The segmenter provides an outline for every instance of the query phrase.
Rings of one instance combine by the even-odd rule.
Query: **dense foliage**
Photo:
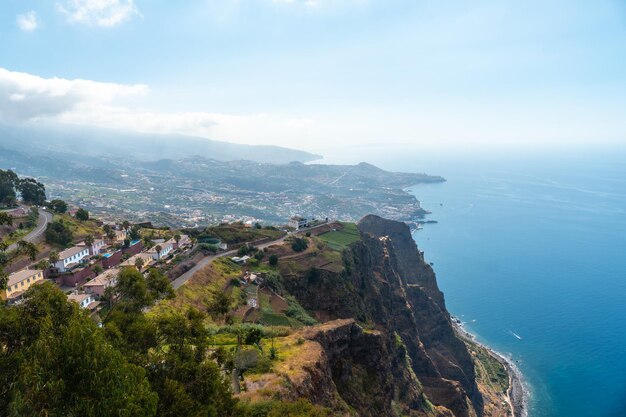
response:
[[[45,186],[41,183],[32,178],[26,178],[20,179],[12,170],[0,170],[0,205],[5,206],[15,206],[18,192],[26,204],[43,205],[46,199]]]
[[[48,207],[55,212],[61,214],[63,214],[67,212],[68,206],[66,202],[62,200],[58,199],[54,199],[48,203]]]
[[[73,233],[67,224],[60,220],[49,223],[45,232],[45,238],[47,242],[51,244],[55,244],[65,246],[69,245],[73,240]]]
[[[306,239],[297,237],[295,238],[294,238],[291,244],[292,249],[296,252],[301,252],[307,249],[308,247],[308,243]]]
[[[86,210],[82,208],[80,208],[76,211],[75,218],[81,221],[85,221],[89,220],[89,212]]]

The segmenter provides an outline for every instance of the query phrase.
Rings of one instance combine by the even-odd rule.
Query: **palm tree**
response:
[[[88,234],[84,239],[85,244],[90,247],[94,244],[95,240],[93,236],[94,235]]]
[[[178,245],[181,239],[181,235],[179,234],[175,234],[174,239],[177,245],[177,249],[178,247]]]
[[[49,259],[50,264],[54,266],[59,260],[59,256],[57,252],[55,251],[51,251],[49,254],[48,261]]]
[[[157,258],[160,258],[160,254],[162,250],[162,249],[161,245],[157,245],[155,248],[155,249],[157,253]]]
[[[130,227],[130,222],[126,220],[124,222],[123,220],[122,226],[124,230],[128,230]]]
[[[108,229],[110,230],[106,231],[106,236],[110,243],[112,243],[114,242],[116,238],[116,234],[114,230],[110,228]]]
[[[144,259],[138,257],[135,261],[135,267],[141,272],[142,269],[144,265]]]

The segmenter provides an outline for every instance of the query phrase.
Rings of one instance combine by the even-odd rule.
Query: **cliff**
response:
[[[358,223],[359,239],[349,244],[341,253],[340,267],[313,266],[307,269],[295,270],[286,268],[282,271],[285,290],[324,325],[305,329],[290,337],[281,348],[290,352],[290,357],[282,363],[273,376],[262,376],[248,386],[247,396],[254,396],[261,392],[279,392],[283,398],[307,397],[316,403],[332,408],[336,415],[381,416],[451,416],[466,417],[483,416],[483,398],[477,385],[474,361],[465,344],[456,336],[433,270],[424,260],[411,236],[409,228],[403,223],[383,219],[376,216],[367,216]],[[312,252],[311,257],[322,256]]]

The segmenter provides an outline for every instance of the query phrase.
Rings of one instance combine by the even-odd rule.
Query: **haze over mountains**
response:
[[[304,164],[321,157],[306,152],[271,146],[249,146],[176,135],[157,135],[120,132],[106,129],[56,128],[49,129],[0,125],[0,168],[13,170],[21,175],[36,177],[45,183],[50,198],[61,198],[72,204],[86,208],[101,217],[120,217],[137,221],[149,220],[161,225],[190,226],[242,219],[251,219],[281,223],[295,215],[301,215],[344,220],[355,220],[370,213],[410,222],[418,221],[425,212],[415,197],[403,190],[418,183],[443,181],[443,178],[424,174],[388,172],[366,163],[350,166],[342,165]]]
[[[173,134],[152,134],[113,130],[91,127],[67,126],[54,125],[46,126],[31,126],[0,124],[0,148],[3,154],[8,150],[23,152],[30,156],[39,155],[53,156],[58,153],[73,154],[90,157],[126,157],[130,156],[134,159],[148,161],[163,159],[180,159],[192,156],[199,156],[222,161],[239,160],[243,159],[258,162],[272,163],[307,162],[322,158],[321,156],[302,151],[274,146],[250,145],[237,144],[197,137]]]

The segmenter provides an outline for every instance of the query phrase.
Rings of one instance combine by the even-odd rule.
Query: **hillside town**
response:
[[[270,235],[264,236],[250,232],[263,230],[263,226],[250,220],[237,220],[230,223],[222,223],[217,229],[236,228],[241,236],[224,240],[216,236],[202,234],[196,237],[166,227],[162,228],[153,226],[151,222],[133,223],[126,221],[119,223],[103,221],[89,217],[87,210],[68,205],[63,200],[54,200],[42,208],[30,205],[23,201],[15,208],[2,211],[5,222],[5,233],[15,223],[21,225],[36,212],[38,217],[48,220],[44,234],[24,237],[30,241],[20,240],[11,252],[7,244],[1,247],[6,270],[11,272],[6,276],[6,284],[0,291],[0,298],[15,306],[22,302],[24,294],[32,287],[47,282],[52,282],[67,294],[69,300],[74,302],[87,311],[96,321],[100,322],[102,311],[110,309],[115,297],[115,289],[121,271],[125,268],[136,270],[146,277],[156,270],[177,287],[183,283],[185,273],[204,260],[224,256],[237,265],[245,265],[251,260],[258,245],[278,242],[286,236],[306,230],[312,230],[329,223],[329,219],[318,220],[312,217],[293,216],[287,224],[279,228],[269,226]],[[59,224],[64,224],[69,218],[90,232],[79,234],[56,250],[59,245],[50,241],[50,230]],[[254,274],[247,269],[240,279],[242,283],[256,287],[263,279],[263,273]],[[35,247],[41,247],[37,254],[25,260],[26,251]],[[257,307],[258,296],[248,298],[248,306]],[[15,231],[5,234],[5,238],[14,236]],[[245,231],[249,232],[250,237],[241,239]],[[7,253],[11,256],[13,262],[7,262]],[[35,229],[39,225],[31,222],[31,227]]]

